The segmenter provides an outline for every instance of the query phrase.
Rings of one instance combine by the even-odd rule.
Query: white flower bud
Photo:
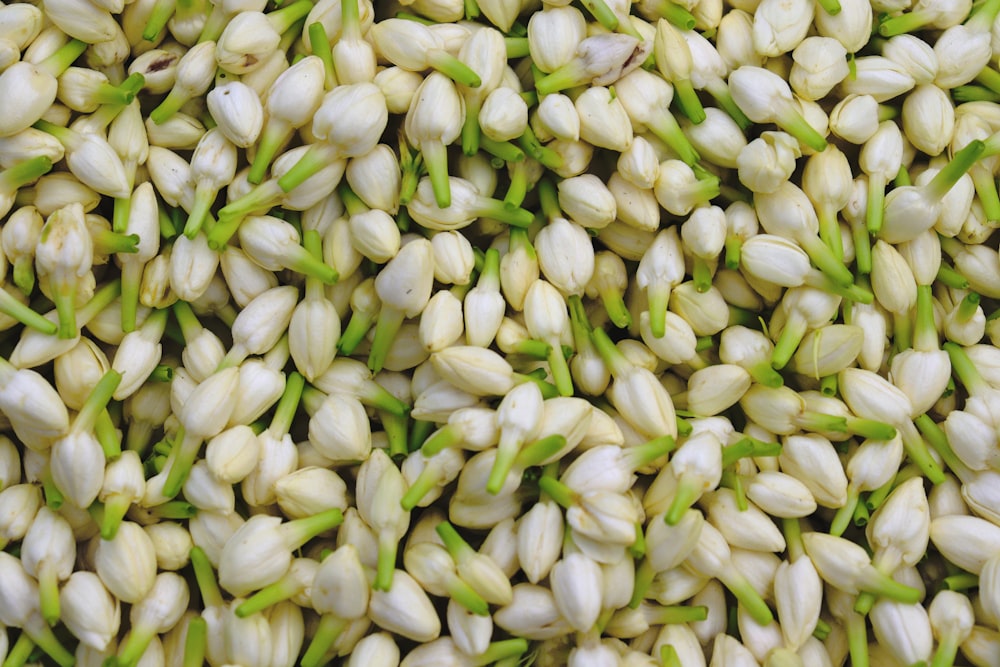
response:
[[[586,21],[580,10],[569,6],[551,6],[542,11],[533,13],[528,23],[527,37],[532,60],[541,71],[549,73],[569,63],[575,56],[578,44],[586,37]]]
[[[814,19],[818,33],[822,36],[837,39],[848,53],[855,53],[861,50],[871,37],[873,17],[870,4],[862,0],[841,0],[839,13],[834,14],[824,11],[816,11]]]
[[[20,103],[14,108],[10,109],[0,124],[0,137],[8,137],[24,130],[40,119],[56,99],[58,86],[56,78],[43,69],[31,63],[22,61],[11,65],[0,73],[0,93],[7,99],[17,99]]]
[[[370,424],[363,406],[355,397],[339,394],[330,394],[324,401],[318,411],[312,415],[309,425],[309,438],[314,447],[330,460],[337,461],[365,460],[372,449]]]
[[[930,156],[938,155],[948,146],[951,140],[955,124],[954,106],[945,92],[935,84],[922,84],[915,87],[906,97],[902,106],[902,125],[906,137],[914,147]]]
[[[558,611],[552,594],[548,588],[528,583],[514,585],[512,602],[494,612],[494,620],[497,625],[512,634],[529,639],[542,640],[563,635],[571,631],[571,627]]]
[[[871,608],[870,617],[876,640],[885,647],[903,664],[911,664],[930,659],[933,647],[933,636],[927,610],[921,604],[905,604],[886,599],[881,599]]]
[[[813,20],[814,4],[803,0],[797,0],[792,3],[784,3],[777,0],[762,0],[754,13],[752,36],[755,51],[762,56],[771,57],[779,56],[792,50],[803,41]]]
[[[194,545],[190,534],[187,529],[176,522],[162,521],[158,523],[147,525],[145,529],[153,543],[156,551],[157,565],[161,570],[176,571],[186,566],[190,562],[189,555]]]
[[[367,153],[352,158],[348,163],[345,174],[346,179],[352,190],[370,208],[383,210],[389,213],[395,213],[398,209],[399,204],[398,200],[401,175],[397,158],[392,150],[388,145],[380,143]]]
[[[918,85],[932,83],[937,75],[939,66],[937,57],[931,45],[915,36],[904,33],[893,37],[886,41],[882,49],[882,55],[904,67]]]
[[[412,577],[404,571],[396,570],[392,577],[392,586],[388,591],[372,590],[368,613],[374,623],[387,630],[417,642],[429,642],[438,637],[441,629],[439,617],[426,594]]]
[[[259,97],[250,87],[239,81],[232,81],[216,87],[209,91],[206,97],[209,112],[218,125],[220,131],[236,146],[246,148],[256,143],[263,127],[264,111]]]
[[[915,84],[915,80],[904,67],[883,56],[864,56],[855,59],[856,75],[843,81],[841,88],[845,94],[871,95],[877,102],[884,102],[900,95],[912,89]]]
[[[543,97],[538,106],[537,112],[539,121],[551,135],[559,139],[570,141],[577,141],[580,137],[580,120],[572,100],[568,97],[560,93],[554,93]]]
[[[75,637],[79,638],[82,644],[99,651],[104,651],[118,635],[121,617],[120,603],[107,590],[97,575],[92,572],[79,570],[73,573],[60,590],[61,620]]]
[[[495,141],[506,141],[517,138],[523,134],[528,123],[528,106],[516,91],[507,87],[498,87],[487,95],[478,114],[479,123],[484,134]]]
[[[756,475],[747,487],[747,497],[769,514],[786,518],[790,518],[807,516],[816,510],[816,503],[807,487],[795,478],[784,473],[768,471],[762,471]]]
[[[574,103],[580,122],[580,136],[582,140],[596,146],[620,152],[626,150],[632,142],[633,135],[631,123],[621,100],[616,96],[612,96],[607,88],[600,86],[592,86],[575,99]]]
[[[583,632],[590,629],[596,621],[601,609],[601,599],[600,590],[602,583],[602,572],[597,563],[584,555],[577,553],[567,555],[553,566],[550,573],[550,579],[554,602],[561,615],[577,630]]]
[[[135,603],[145,597],[154,586],[156,574],[156,557],[154,545],[145,531],[137,524],[126,521],[121,524],[115,537],[111,540],[100,540],[94,557],[96,571],[102,582],[115,597],[124,602]]]

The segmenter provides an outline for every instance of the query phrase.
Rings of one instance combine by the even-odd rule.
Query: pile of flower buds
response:
[[[820,667],[1000,665],[1000,320],[998,161],[1000,157],[1000,0],[616,0],[59,0],[0,3],[0,663],[123,667],[515,666]]]

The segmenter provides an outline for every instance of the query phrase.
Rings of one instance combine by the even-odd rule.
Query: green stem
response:
[[[740,459],[749,456],[753,455],[754,446],[751,438],[744,438],[733,444],[722,448],[722,467],[726,468],[735,463]]]
[[[4,289],[0,288],[0,312],[46,335],[54,335],[60,328],[54,323],[36,312],[13,296]]]
[[[550,496],[553,501],[557,503],[565,509],[568,509],[574,505],[576,500],[576,494],[567,486],[552,477],[542,476],[538,482],[540,490]]]
[[[953,374],[957,376],[970,395],[982,395],[990,390],[988,385],[962,347],[953,342],[949,341],[943,344],[942,348],[948,353],[952,368]]]
[[[524,37],[505,36],[506,55],[508,60],[521,58],[530,55],[528,38]]]
[[[954,155],[951,161],[933,177],[925,187],[927,196],[931,201],[942,199],[966,172],[972,167],[981,156],[985,148],[985,144],[979,140],[973,140]]]
[[[874,511],[880,507],[897,483],[895,478],[870,492],[864,501],[870,512]]]
[[[683,667],[676,649],[672,644],[663,644],[660,648],[660,664],[664,667]]]
[[[40,648],[61,667],[72,667],[75,663],[75,656],[64,647],[48,625],[43,625],[38,628],[24,629],[34,643]]]
[[[489,616],[489,605],[470,585],[455,575],[446,583],[446,590],[449,596],[466,609],[472,613],[479,616]]]
[[[472,663],[477,667],[482,667],[510,658],[524,654],[528,649],[528,641],[522,638],[516,638],[492,642],[484,653],[474,658]]]
[[[694,15],[684,8],[668,0],[664,0],[657,8],[659,15],[675,26],[683,30],[692,30],[695,28],[697,21]]]
[[[463,153],[467,156],[473,156],[479,151],[482,134],[478,121],[478,116],[481,105],[481,95],[474,93],[464,96],[466,108],[464,121],[461,133],[461,143]]]
[[[959,591],[964,591],[979,587],[979,577],[973,574],[967,573],[962,573],[946,577],[943,580],[946,590]]]
[[[753,124],[739,108],[735,103],[727,86],[723,80],[720,78],[706,85],[707,92],[715,99],[718,104],[737,124],[741,130],[746,131]]]
[[[132,498],[123,494],[112,494],[105,500],[103,510],[103,515],[100,527],[100,531],[102,539],[107,540],[113,540],[121,523],[132,504]]]
[[[2,667],[22,667],[29,659],[32,653],[35,649],[35,645],[26,632],[22,631],[17,640],[11,648],[2,664]]]
[[[182,667],[202,667],[204,663],[207,643],[207,624],[205,620],[199,616],[190,619],[188,622],[185,639]]]
[[[943,637],[939,638],[937,649],[930,664],[930,667],[952,667],[959,648],[960,639],[954,631],[948,631]]]
[[[523,208],[513,207],[504,201],[478,195],[472,211],[479,217],[484,217],[494,219],[514,227],[526,228],[534,222],[534,213]]]
[[[354,310],[348,323],[337,343],[337,348],[340,354],[350,356],[365,337],[375,320],[374,314],[364,312],[359,310]]]
[[[150,513],[153,517],[170,520],[178,520],[189,519],[195,516],[198,512],[197,508],[185,501],[170,501],[156,506],[149,509]]]
[[[523,161],[512,164],[510,168],[510,176],[508,189],[503,200],[505,207],[512,210],[520,208],[528,190],[528,172],[526,164]]]
[[[53,165],[52,161],[47,156],[37,156],[20,162],[0,172],[0,192],[14,192],[18,189],[33,182],[51,170]],[[34,126],[44,123],[44,121],[37,121]]]
[[[798,518],[786,518],[782,520],[782,531],[785,538],[789,560],[793,562],[804,556],[805,553],[801,535],[801,525]]]
[[[287,575],[274,583],[262,588],[235,608],[235,614],[240,618],[246,618],[256,613],[261,612],[278,603],[296,595],[303,590],[302,584],[293,577]]]
[[[383,410],[378,410],[379,418],[388,441],[388,450],[391,457],[396,458],[402,458],[406,456],[408,452],[407,441],[408,435],[407,431],[408,417],[393,414]]]
[[[196,546],[191,549],[189,557],[196,580],[202,599],[202,605],[206,608],[219,608],[225,604],[210,561],[201,547]]]
[[[978,311],[981,299],[980,295],[974,292],[969,292],[960,303],[957,309],[955,318],[958,323],[966,323],[973,318]]]
[[[142,38],[147,41],[154,42],[165,28],[168,22],[175,12],[176,6],[176,0],[156,0],[148,17],[142,34]]]
[[[411,452],[421,449],[421,445],[427,438],[434,429],[435,425],[432,421],[414,420],[408,436],[408,450]]]
[[[783,387],[784,383],[783,378],[771,365],[770,359],[763,359],[745,368],[755,381],[765,386],[773,388]]]
[[[49,508],[55,511],[59,510],[63,504],[64,500],[64,496],[52,479],[51,472],[47,469],[42,479],[42,487],[45,498],[46,504]]]
[[[119,655],[116,662],[117,667],[133,667],[140,659],[151,641],[156,634],[156,626],[136,626],[134,625],[128,638],[125,642],[119,649]]]
[[[878,26],[878,33],[887,38],[906,33],[911,33],[920,29],[935,19],[936,13],[929,11],[921,11],[917,10],[886,19],[880,22]]]
[[[310,45],[314,55],[320,58],[323,63],[325,76],[324,85],[325,90],[332,90],[337,84],[337,79],[332,54],[331,44],[326,33],[325,28],[321,22],[315,22],[308,26],[307,32]],[[347,3],[342,3],[342,9]]]
[[[103,409],[98,415],[95,421],[94,432],[105,456],[108,461],[113,461],[120,457],[122,452],[121,447],[121,441],[116,428],[107,409]]]
[[[457,83],[472,88],[478,88],[481,84],[481,80],[478,74],[463,62],[443,49],[435,49],[426,53],[427,61],[431,68],[437,70]]]
[[[393,533],[383,530],[378,535],[377,569],[373,587],[376,590],[387,591],[391,588],[393,576],[395,568],[398,544]]]
[[[852,667],[869,667],[868,650],[868,642],[866,624],[864,618],[860,615],[849,611],[848,617],[845,620],[848,642],[850,659]]]
[[[439,429],[423,442],[420,448],[424,456],[429,458],[449,447],[456,446],[462,442],[463,435],[460,429],[453,425],[449,424]]]
[[[421,143],[421,152],[431,183],[435,201],[440,208],[447,208],[451,202],[451,196],[448,170],[447,149],[439,139],[424,139]]]
[[[852,416],[848,416],[843,418],[845,419],[847,432],[867,439],[880,440],[891,440],[897,435],[897,429],[891,425],[887,423],[875,420],[859,418]]]
[[[406,511],[412,510],[420,501],[429,492],[442,481],[442,471],[440,466],[432,459],[425,462],[425,466],[418,477],[410,486],[401,500],[401,507]]]
[[[96,421],[100,413],[104,410],[122,379],[122,375],[115,370],[108,370],[96,385],[76,416],[71,427],[71,433],[81,433],[93,430]]]
[[[680,522],[684,515],[702,495],[703,484],[700,476],[694,476],[689,473],[682,473],[679,477],[673,500],[665,516],[665,522],[669,525],[673,526]]]
[[[694,256],[692,259],[693,266],[692,273],[692,277],[696,290],[700,293],[708,292],[712,286],[712,271],[707,261],[703,257]]]
[[[908,604],[917,604],[923,596],[920,590],[895,581],[890,575],[880,572],[873,567],[870,570],[866,569],[860,587],[863,591],[903,603]]]
[[[721,581],[745,608],[752,618],[760,625],[769,625],[773,620],[773,615],[766,603],[743,575],[733,569],[731,573],[724,573],[728,575]]]
[[[952,267],[946,264],[942,263],[936,275],[936,280],[949,287],[956,289],[969,289],[969,284],[968,280]]]
[[[986,218],[987,222],[994,226],[1000,219],[1000,194],[998,194],[996,181],[988,168],[976,168],[969,171]]]
[[[650,132],[663,141],[676,153],[681,160],[690,166],[695,165],[701,157],[684,134],[673,115],[667,109],[663,109],[647,125]],[[710,198],[718,195],[718,186],[715,192]]]
[[[404,314],[397,309],[387,304],[383,304],[378,316],[375,331],[368,358],[368,367],[374,373],[378,373],[383,367],[390,348],[404,319]]]
[[[817,152],[822,152],[826,147],[827,143],[824,137],[817,132],[806,120],[803,116],[790,107],[782,112],[776,120],[776,124],[804,144]]]
[[[36,65],[36,67],[48,73],[57,79],[78,58],[85,52],[89,45],[81,40],[76,39],[72,39]]]
[[[802,318],[792,315],[785,324],[775,346],[771,359],[772,368],[779,370],[785,366],[794,354],[807,330],[807,324]]]
[[[618,18],[609,6],[602,0],[582,0],[582,4],[593,17],[605,28],[609,31],[613,32],[617,30],[619,23]]]
[[[534,134],[529,125],[518,139],[518,144],[524,151],[528,155],[549,169],[556,170],[562,168],[564,162],[562,157],[552,149],[542,145]]]
[[[40,599],[40,610],[43,618],[50,626],[54,626],[59,620],[60,616],[59,581],[55,565],[46,559],[39,564],[37,573]]]
[[[492,139],[480,133],[477,140],[479,148],[504,162],[511,163],[516,163],[524,161],[525,157],[524,151],[509,141],[499,142]]]
[[[847,433],[847,425],[846,418],[838,416],[809,411],[804,411],[793,419],[794,423],[801,428],[805,430],[822,431],[829,431],[841,433]]]
[[[850,226],[855,249],[855,258],[857,269],[859,274],[864,275],[870,274],[872,269],[872,262],[870,240],[868,229],[862,221],[852,222]]]
[[[34,288],[35,282],[34,260],[33,256],[25,256],[23,255],[14,260],[13,271],[13,280],[15,284],[26,296],[30,296]]]
[[[291,372],[287,376],[284,392],[280,398],[268,430],[272,435],[283,436],[289,432],[297,412],[305,383],[304,377],[297,372]]]
[[[340,157],[339,153],[333,145],[326,143],[311,144],[308,151],[278,180],[278,187],[285,192],[289,192],[301,185],[307,179]]]
[[[630,370],[633,366],[611,340],[603,329],[598,327],[592,330],[592,339],[595,347],[609,369],[613,377],[617,378]]]
[[[662,457],[666,456],[677,447],[676,439],[669,435],[663,435],[636,446],[625,448],[623,454],[628,465],[633,471],[650,464]]]
[[[849,288],[853,286],[855,278],[850,271],[829,247],[818,237],[805,231],[796,238],[812,262],[819,270],[831,280],[842,287]]]
[[[535,81],[535,90],[541,96],[547,95],[578,86],[588,81],[587,73],[579,60],[572,60],[548,74]]]
[[[306,17],[313,10],[313,4],[308,0],[300,0],[288,6],[271,12],[266,15],[273,28],[280,34],[287,32],[295,24]]]
[[[978,101],[992,102],[996,102],[1000,101],[1000,94],[983,86],[967,85],[962,85],[954,87],[951,91],[952,98],[959,103]],[[987,151],[983,156],[994,154],[988,147]]]
[[[301,667],[319,667],[323,662],[323,658],[333,645],[336,640],[348,625],[347,621],[331,614],[322,614],[316,632],[300,662]]]
[[[819,234],[820,238],[829,249],[839,262],[843,262],[843,244],[839,224],[837,220],[836,210],[832,210],[829,206],[824,205],[817,207],[817,211],[819,223]]]
[[[959,473],[965,472],[967,468],[955,454],[949,444],[945,431],[926,413],[914,418],[914,423],[926,441],[938,454],[947,467],[954,472]]]
[[[675,97],[682,112],[693,124],[699,124],[705,120],[706,116],[704,109],[689,79],[676,79],[672,82],[674,87]]]
[[[568,397],[573,395],[574,391],[571,374],[566,359],[563,355],[561,346],[556,344],[551,346],[547,359],[552,377],[555,385],[560,395]]]
[[[976,75],[975,80],[985,86],[994,93],[1000,94],[1000,73],[993,69],[987,66],[980,73]]]

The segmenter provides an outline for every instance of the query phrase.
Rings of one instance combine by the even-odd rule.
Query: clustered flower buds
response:
[[[0,664],[312,667],[589,665],[742,666],[997,665],[1000,648],[1000,202],[1000,0],[582,0],[402,0],[392,7],[369,0],[24,0],[0,4]]]

